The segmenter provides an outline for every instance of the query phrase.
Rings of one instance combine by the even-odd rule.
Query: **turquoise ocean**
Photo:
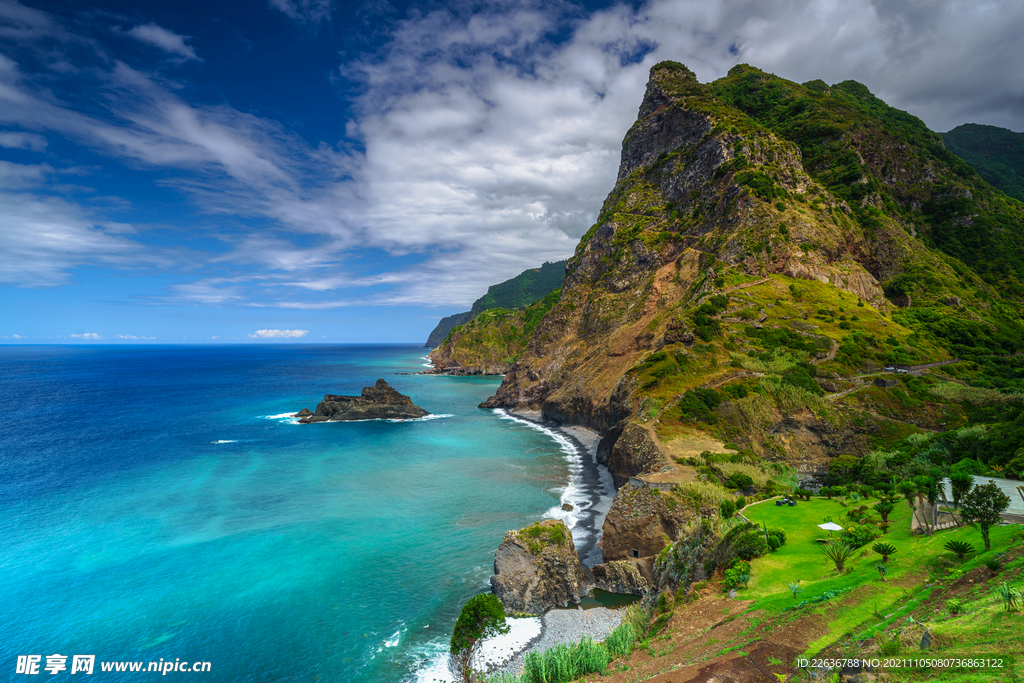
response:
[[[18,655],[68,655],[68,677],[73,654],[96,655],[95,681],[151,680],[156,674],[100,672],[101,661],[209,661],[210,674],[168,673],[169,677],[222,681],[415,681],[419,672],[442,656],[462,602],[487,588],[495,551],[505,531],[560,512],[579,470],[579,453],[563,436],[476,406],[494,392],[501,378],[419,376],[425,350],[416,346],[250,345],[242,346],[0,346],[0,537],[4,546],[0,555],[0,680],[14,680]],[[325,393],[355,394],[381,377],[434,415],[428,419],[299,425],[287,415],[305,407],[313,409]]]

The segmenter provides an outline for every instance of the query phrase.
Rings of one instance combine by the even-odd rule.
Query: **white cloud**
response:
[[[325,21],[329,21],[333,5],[332,0],[270,0],[270,6],[280,11],[294,21],[301,24],[319,24]]]
[[[308,330],[291,330],[269,329],[257,330],[255,333],[247,335],[251,338],[258,339],[278,339],[285,338],[292,339],[305,337],[308,333]]]
[[[47,147],[47,142],[45,138],[39,135],[25,132],[13,132],[5,131],[0,133],[0,147],[16,149],[25,149],[38,152],[43,150]]]
[[[81,334],[73,334],[69,335],[71,338],[87,340],[99,340],[103,337],[95,333],[83,333]]]
[[[192,47],[185,43],[186,37],[175,33],[156,24],[152,23],[133,27],[127,33],[138,40],[145,43],[155,46],[184,60],[199,60]]]
[[[586,15],[572,4],[529,1],[472,5],[448,3],[391,25],[391,40],[379,53],[343,67],[344,76],[358,82],[355,118],[346,127],[366,152],[339,152],[325,145],[312,147],[282,124],[225,106],[194,105],[167,82],[112,59],[94,70],[105,114],[86,114],[57,99],[46,84],[23,77],[14,61],[0,54],[0,123],[25,130],[1,133],[27,150],[46,141],[33,131],[53,131],[142,167],[162,169],[209,214],[264,219],[272,226],[224,237],[231,250],[197,269],[196,280],[171,287],[172,297],[204,305],[271,305],[292,308],[331,308],[359,303],[467,305],[489,285],[543,262],[569,256],[614,183],[623,136],[635,118],[651,64],[666,58],[685,62],[703,82],[722,76],[736,62],[746,62],[795,81],[857,79],[895,106],[909,109],[940,131],[969,120],[1022,129],[1024,52],[1016,48],[1024,19],[1024,5],[1008,0],[982,0],[969,6],[955,0],[931,3],[926,10],[910,2],[789,0],[779,4],[744,0],[652,0],[636,8],[619,5]],[[11,203],[0,216],[0,249],[13,243],[15,256],[0,263],[0,282],[61,284],[76,264],[103,261],[124,268],[145,258],[139,246],[70,204],[5,187]],[[61,32],[48,15],[0,0],[10,39],[27,40]],[[385,273],[361,276],[350,255],[357,249],[379,249],[398,256],[423,255]],[[330,3],[323,0],[271,0],[271,5],[299,23],[316,24],[330,19]],[[196,56],[183,37],[150,24],[133,28],[132,34],[184,59]],[[27,189],[51,171],[40,167],[0,168]],[[40,241],[22,228],[26,216],[57,227]],[[261,276],[227,277],[213,268],[258,268]]]

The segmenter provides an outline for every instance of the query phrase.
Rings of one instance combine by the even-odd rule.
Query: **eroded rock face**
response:
[[[560,520],[547,520],[521,529],[508,531],[495,554],[494,573],[490,580],[493,593],[501,600],[507,611],[540,614],[553,607],[565,607],[580,600],[589,591],[592,577],[580,562],[574,546],[571,531]]]
[[[650,578],[644,574],[650,574],[650,569],[642,563],[650,564],[649,558],[632,560],[618,560],[596,565],[593,568],[595,587],[612,593],[642,596],[650,587]]]
[[[630,477],[657,471],[667,461],[644,427],[631,422],[625,426],[608,453],[606,464],[614,480],[615,486],[619,487],[628,482]]]
[[[648,558],[657,555],[667,544],[676,538],[686,521],[682,508],[677,511],[669,508],[658,490],[629,484],[620,488],[605,519],[601,546],[606,563],[618,560]]]
[[[306,408],[294,415],[304,424],[331,421],[344,421],[378,419],[412,419],[429,415],[429,412],[413,404],[411,398],[400,393],[389,385],[384,379],[378,379],[374,387],[364,387],[360,396],[328,395],[317,405],[316,411],[312,413]]]

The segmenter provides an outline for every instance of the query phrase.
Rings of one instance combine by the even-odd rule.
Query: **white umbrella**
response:
[[[832,531],[841,531],[843,528],[839,525],[832,522],[828,522],[827,523],[816,525],[820,528],[830,531],[830,540],[832,537]]]

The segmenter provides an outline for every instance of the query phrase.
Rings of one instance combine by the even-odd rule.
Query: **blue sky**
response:
[[[1024,130],[1023,4],[1016,2],[652,0],[646,2],[346,3],[328,0],[79,3],[0,0],[0,343],[208,342],[410,342],[423,340],[440,316],[463,310],[489,286],[533,266],[570,256],[614,182],[622,137],[635,118],[650,65],[665,58],[683,61],[705,82],[721,76],[736,63],[749,63],[792,80],[860,80],[879,96],[942,131],[968,121]]]

